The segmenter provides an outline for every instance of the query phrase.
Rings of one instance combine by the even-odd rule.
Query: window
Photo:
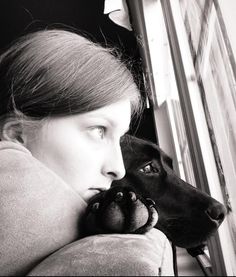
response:
[[[227,217],[231,236],[231,240],[234,247],[234,251],[236,251],[236,200],[236,188],[235,184],[236,178],[236,82],[235,75],[236,71],[235,60],[225,26],[224,21],[218,1],[202,1],[190,0],[192,1],[181,0],[180,5],[181,13],[186,31],[194,65],[207,123],[216,165],[219,177],[220,185],[224,199],[225,204],[229,212]]]
[[[144,46],[143,54],[146,63],[145,70],[146,78],[151,91],[150,100],[155,119],[159,143],[163,150],[174,158],[174,169],[183,179],[209,193],[215,198],[227,206],[229,214],[214,238],[210,239],[205,254],[210,257],[211,264],[204,265],[215,275],[236,275],[236,254],[235,233],[236,193],[236,105],[235,76],[236,68],[218,1],[208,0],[141,0],[139,4],[139,12],[142,16],[141,38]]]

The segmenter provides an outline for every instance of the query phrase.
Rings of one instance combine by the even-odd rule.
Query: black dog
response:
[[[172,160],[155,144],[126,134],[121,141],[121,145],[126,171],[125,177],[121,180],[112,182],[112,188],[107,191],[101,192],[92,199],[88,207],[86,215],[86,226],[88,234],[117,232],[120,233],[143,233],[154,226],[166,234],[170,241],[177,246],[185,248],[193,248],[203,244],[217,229],[224,219],[226,212],[225,207],[220,203],[208,195],[202,192],[180,179],[172,169]]]

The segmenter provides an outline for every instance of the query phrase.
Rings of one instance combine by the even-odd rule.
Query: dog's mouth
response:
[[[189,248],[186,248],[187,252],[193,257],[195,257],[199,255],[204,254],[204,250],[207,244],[207,242],[205,242],[197,246]]]
[[[185,220],[182,218],[165,220],[164,223],[160,216],[160,218],[156,227],[160,230],[165,233],[169,240],[171,241],[177,246],[184,248],[193,248],[201,246],[206,244],[207,239],[214,233],[217,228],[219,224],[218,222],[214,220],[211,224],[207,223],[203,224],[208,226],[209,227],[204,230],[203,231],[200,227],[199,229],[200,223],[200,222],[193,225],[190,220]],[[182,227],[185,226],[185,228]]]
[[[207,239],[210,235],[206,236],[203,236],[201,239],[199,236],[195,237],[188,238],[187,236],[181,237],[175,237],[171,239],[171,238],[167,236],[176,246],[187,249],[203,249],[206,244],[207,246]]]

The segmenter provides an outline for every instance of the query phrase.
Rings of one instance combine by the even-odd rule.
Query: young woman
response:
[[[139,109],[139,93],[130,73],[125,66],[107,50],[74,33],[60,30],[52,30],[48,31],[40,31],[23,37],[1,56],[0,66],[1,76],[0,84],[1,88],[0,99],[1,129],[0,136],[2,141],[9,140],[24,145],[32,154],[36,158],[60,176],[86,200],[101,189],[110,187],[112,180],[122,178],[125,173],[119,144],[120,138],[129,128],[132,113]]]
[[[1,257],[0,272],[5,275],[24,275],[46,256],[77,238],[78,220],[76,212],[82,212],[86,207],[85,203],[95,194],[104,189],[108,189],[113,181],[126,175],[120,147],[120,139],[128,130],[132,116],[139,112],[142,106],[138,89],[128,69],[111,51],[100,46],[77,34],[62,30],[44,30],[29,34],[19,39],[0,56],[0,173],[1,207],[0,212],[1,224],[0,237],[2,238],[0,250]]]

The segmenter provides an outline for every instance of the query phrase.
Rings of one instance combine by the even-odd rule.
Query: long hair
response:
[[[131,103],[133,113],[138,113],[141,107],[140,95],[131,73],[122,61],[118,57],[114,55],[111,49],[105,48],[97,44],[78,34],[63,30],[54,29],[38,31],[24,36],[20,38],[6,51],[0,57],[0,116],[8,117],[8,115],[20,114],[31,119],[40,120],[46,117],[55,116],[76,114],[91,111],[116,102],[123,99],[129,99]]]

